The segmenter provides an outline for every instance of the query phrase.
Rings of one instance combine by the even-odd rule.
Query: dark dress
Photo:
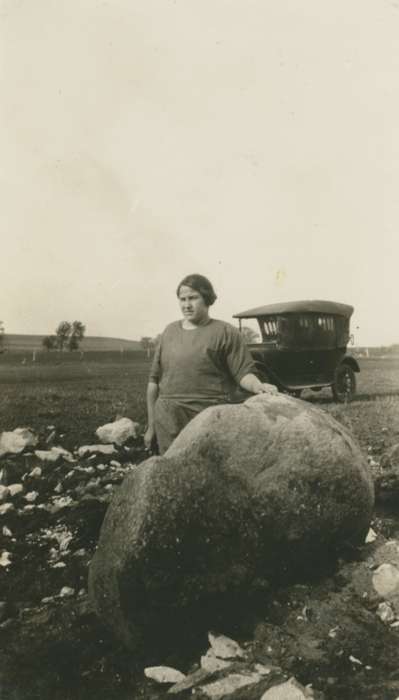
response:
[[[228,323],[214,319],[209,319],[208,323],[191,329],[184,329],[181,320],[167,326],[161,337],[155,353],[150,373],[149,381],[159,384],[159,394],[155,407],[155,429],[160,455],[165,452],[174,439],[190,420],[206,407],[229,402],[233,387],[237,385],[244,376],[255,371],[253,360],[239,331]]]

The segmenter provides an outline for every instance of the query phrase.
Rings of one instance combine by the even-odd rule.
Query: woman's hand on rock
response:
[[[278,390],[276,386],[272,384],[268,383],[260,383],[259,387],[256,393],[261,394],[261,393],[276,394],[278,393]]]

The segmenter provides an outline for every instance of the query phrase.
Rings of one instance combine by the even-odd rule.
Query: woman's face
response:
[[[178,296],[181,310],[183,315],[186,320],[195,325],[198,325],[202,322],[208,319],[208,307],[200,293],[188,286],[182,285],[180,288]]]

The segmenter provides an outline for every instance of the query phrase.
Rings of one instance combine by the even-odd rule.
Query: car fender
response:
[[[345,355],[341,361],[340,364],[346,364],[350,366],[353,370],[355,372],[360,372],[360,367],[357,361],[353,357],[349,355]]]

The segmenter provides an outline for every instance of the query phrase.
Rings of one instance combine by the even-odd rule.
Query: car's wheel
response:
[[[332,386],[332,391],[334,399],[338,402],[342,403],[351,401],[356,391],[356,379],[355,374],[351,366],[345,363],[343,363],[336,368],[334,384]]]

